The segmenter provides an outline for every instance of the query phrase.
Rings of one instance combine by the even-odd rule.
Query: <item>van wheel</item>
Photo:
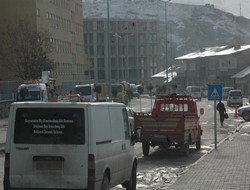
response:
[[[109,190],[109,185],[110,181],[109,183],[109,178],[107,173],[105,173],[103,177],[102,183],[101,186],[101,190]]]
[[[149,142],[143,142],[142,144],[142,148],[143,154],[144,156],[148,156],[149,154],[149,148],[150,150]]]
[[[128,181],[123,184],[123,188],[124,186],[126,189],[127,190],[136,190],[137,178],[137,167],[135,163],[134,162],[132,169],[130,179],[130,181]]]

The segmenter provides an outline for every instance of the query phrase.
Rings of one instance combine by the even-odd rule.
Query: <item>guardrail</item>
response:
[[[9,113],[9,111],[11,103],[15,102],[13,101],[15,100],[1,100],[0,103],[0,118],[4,118],[8,117]]]

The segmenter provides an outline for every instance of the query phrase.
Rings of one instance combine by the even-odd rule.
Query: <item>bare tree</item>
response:
[[[53,60],[49,58],[49,54],[51,53],[52,49],[52,44],[50,40],[51,38],[50,34],[46,31],[42,31],[38,32],[34,26],[33,28],[29,21],[20,19],[12,24],[7,25],[5,32],[2,33],[2,37],[0,40],[0,58],[2,61],[3,67],[6,67],[12,71],[13,75],[23,80],[37,79],[41,77],[42,71],[46,70],[50,70],[53,68],[52,64]]]

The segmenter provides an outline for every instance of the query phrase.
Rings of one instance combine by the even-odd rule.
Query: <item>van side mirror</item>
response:
[[[142,134],[142,129],[143,128],[139,127],[137,128],[132,132],[131,139],[131,144],[134,145],[136,141],[137,142],[140,138],[141,140]]]
[[[203,115],[204,113],[204,108],[200,108],[200,115]]]

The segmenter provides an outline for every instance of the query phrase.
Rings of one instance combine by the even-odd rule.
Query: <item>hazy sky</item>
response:
[[[233,14],[238,16],[240,15],[250,19],[250,0],[171,0],[171,2],[178,3],[193,4],[204,5],[208,3],[210,4],[214,4],[216,8],[220,9],[224,11],[233,13]]]

